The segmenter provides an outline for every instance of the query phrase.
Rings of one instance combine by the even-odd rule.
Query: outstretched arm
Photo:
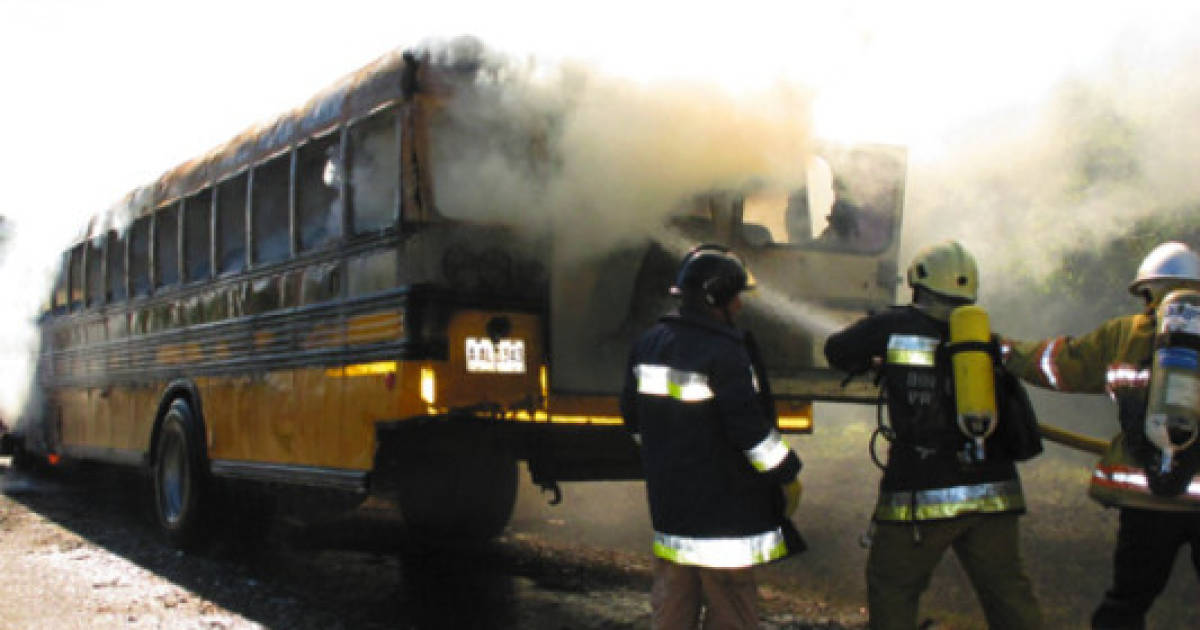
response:
[[[1101,393],[1105,391],[1109,379],[1119,377],[1119,367],[1112,366],[1116,350],[1115,323],[1109,322],[1080,337],[1060,336],[1037,341],[1023,341],[1003,339],[1001,343],[1005,366],[1009,371],[1032,384],[1049,389],[1066,392]]]

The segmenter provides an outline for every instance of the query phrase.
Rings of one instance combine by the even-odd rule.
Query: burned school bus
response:
[[[481,221],[439,205],[458,151],[483,134],[464,131],[447,106],[480,87],[480,64],[413,51],[388,55],[291,112],[167,173],[95,218],[63,258],[61,273],[41,319],[41,346],[36,377],[41,396],[21,421],[22,456],[96,461],[140,467],[151,473],[159,522],[171,541],[183,547],[203,537],[224,488],[247,487],[276,496],[300,496],[338,511],[364,502],[393,507],[415,534],[485,538],[503,529],[514,505],[518,462],[525,461],[535,482],[552,491],[563,481],[639,478],[637,452],[621,426],[616,400],[631,339],[670,306],[667,290],[685,248],[700,242],[723,242],[743,253],[761,286],[742,319],[764,346],[784,432],[810,432],[812,400],[871,397],[866,389],[843,389],[820,357],[823,318],[837,324],[893,301],[905,153],[889,146],[827,147],[814,160],[807,186],[785,191],[760,182],[738,190],[697,191],[668,212],[662,226],[648,226],[645,239],[582,258],[556,251],[554,230],[533,234],[501,221]]]

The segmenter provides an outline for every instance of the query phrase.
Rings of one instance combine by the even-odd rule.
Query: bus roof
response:
[[[84,238],[98,237],[110,229],[123,229],[135,219],[152,212],[163,205],[194,193],[209,185],[238,174],[254,164],[289,149],[307,138],[320,134],[340,124],[369,114],[387,104],[407,99],[417,90],[417,67],[421,67],[420,81],[431,83],[429,91],[435,92],[449,74],[471,75],[478,68],[479,50],[462,55],[460,46],[459,55],[449,54],[434,55],[430,50],[393,50],[364,67],[344,77],[320,92],[302,106],[285,113],[272,120],[250,128],[207,153],[167,171],[155,181],[135,189],[88,224]],[[436,74],[428,71],[432,67],[453,72]]]

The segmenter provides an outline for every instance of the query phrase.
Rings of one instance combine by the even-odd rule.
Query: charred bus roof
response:
[[[339,80],[316,95],[305,104],[270,121],[252,127],[205,154],[169,170],[152,183],[135,189],[88,224],[84,238],[98,237],[109,229],[122,229],[134,220],[161,207],[242,172],[261,161],[293,148],[307,139],[374,112],[382,107],[411,99],[418,91],[434,95],[445,93],[452,84],[469,81],[480,67],[482,56],[481,46],[467,44],[434,52],[428,49],[395,50]]]

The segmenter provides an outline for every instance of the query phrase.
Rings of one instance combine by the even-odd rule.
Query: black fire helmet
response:
[[[671,294],[687,299],[691,296],[699,296],[706,305],[720,308],[726,306],[739,292],[755,288],[756,284],[740,256],[728,248],[719,244],[705,243],[692,248],[683,258],[674,284],[670,290]]]

